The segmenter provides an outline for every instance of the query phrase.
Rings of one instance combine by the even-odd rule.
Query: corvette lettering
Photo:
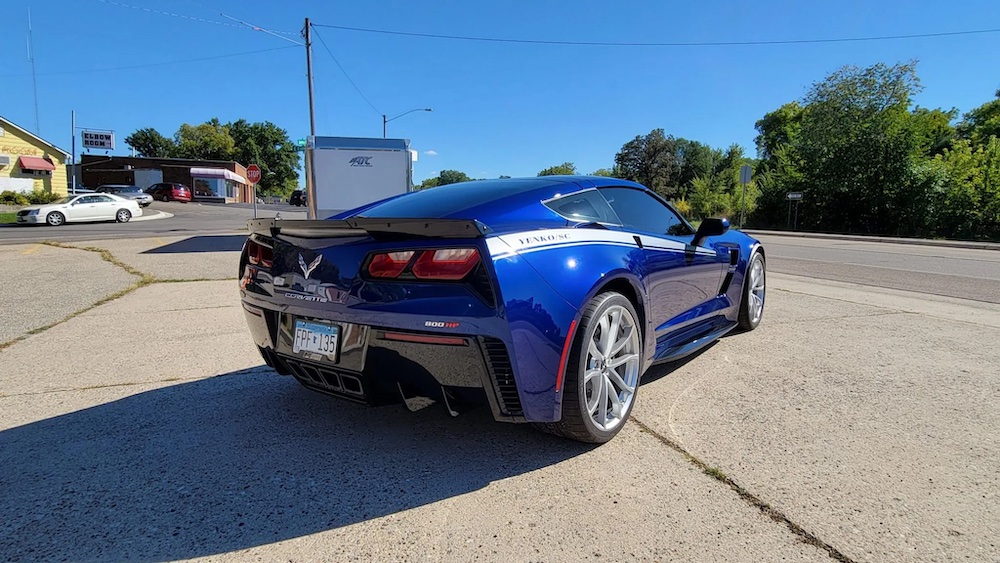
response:
[[[285,292],[284,295],[287,298],[299,300],[303,301],[325,303],[329,301],[327,298],[316,296],[299,294],[297,293]]]

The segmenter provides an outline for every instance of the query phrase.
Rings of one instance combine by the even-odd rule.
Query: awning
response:
[[[248,184],[248,181],[242,176],[227,169],[219,168],[207,168],[191,167],[190,172],[192,177],[222,178],[235,181],[242,184]]]
[[[18,157],[19,167],[23,170],[54,171],[56,167],[48,157],[20,156]]]

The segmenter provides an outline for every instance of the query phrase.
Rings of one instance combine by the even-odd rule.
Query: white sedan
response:
[[[16,221],[20,224],[37,224],[46,223],[52,226],[59,226],[66,222],[85,221],[104,221],[113,220],[124,223],[143,214],[138,201],[123,198],[112,194],[95,193],[93,194],[71,195],[51,204],[31,206],[24,208],[17,212]]]

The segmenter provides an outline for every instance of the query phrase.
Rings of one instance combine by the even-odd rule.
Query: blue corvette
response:
[[[765,294],[765,253],[759,242],[730,228],[726,219],[704,219],[697,231],[657,195],[639,184],[603,177],[548,177],[467,182],[397,196],[323,220],[254,220],[241,256],[240,275],[242,302],[253,338],[267,364],[281,374],[290,374],[309,389],[372,405],[402,403],[412,409],[440,402],[454,415],[476,405],[488,404],[497,421],[531,422],[548,431],[583,442],[607,442],[622,428],[634,405],[641,375],[651,364],[689,355],[735,328],[752,331],[761,321]]]

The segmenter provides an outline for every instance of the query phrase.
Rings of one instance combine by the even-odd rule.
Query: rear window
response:
[[[589,223],[599,223],[617,225],[621,224],[620,220],[602,195],[595,190],[587,190],[552,199],[543,202],[544,205],[562,217],[574,222]]]
[[[359,215],[363,217],[382,218],[430,218],[451,216],[462,211],[487,204],[540,187],[549,182],[530,179],[516,182],[482,180],[431,188],[407,194],[374,206]]]

